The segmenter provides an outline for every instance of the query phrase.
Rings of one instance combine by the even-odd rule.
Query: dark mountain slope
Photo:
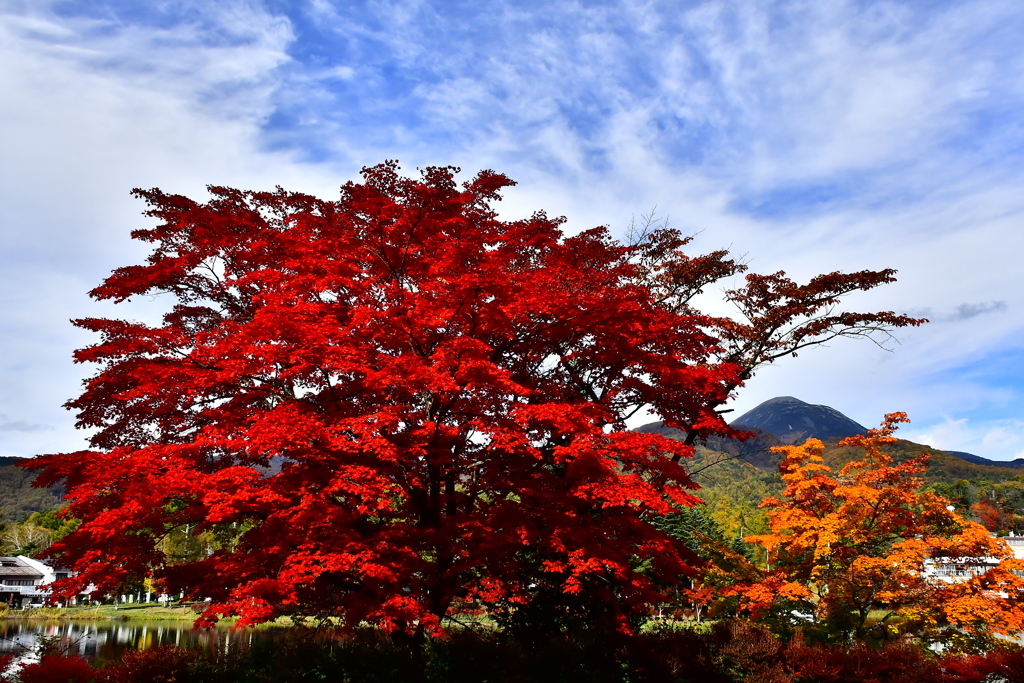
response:
[[[946,453],[975,464],[1002,467],[1008,467],[1020,469],[1024,469],[1024,458],[1020,458],[1010,461],[996,461],[969,453],[956,451],[946,451]]]
[[[759,428],[774,435],[785,444],[801,443],[808,438],[817,438],[823,440],[834,438],[842,438],[866,433],[867,429],[831,407],[809,404],[793,397],[785,396],[771,399],[738,417],[732,424]]]
[[[709,450],[742,460],[766,472],[774,473],[781,459],[781,455],[771,452],[772,447],[784,445],[775,435],[763,429],[734,423],[732,427],[745,432],[751,432],[755,435],[745,440],[730,439],[719,436],[711,436],[704,445]],[[657,433],[673,439],[681,439],[685,437],[679,429],[667,427],[659,421],[638,427],[636,431],[643,433]]]

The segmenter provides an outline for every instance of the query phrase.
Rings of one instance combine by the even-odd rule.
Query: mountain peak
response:
[[[781,404],[792,404],[802,406],[808,406],[813,405],[792,396],[779,396],[767,400],[758,405],[757,408]]]
[[[867,429],[833,408],[827,406],[810,404],[791,396],[780,396],[768,400],[740,416],[733,422],[731,426],[757,427],[773,434],[786,444],[795,444],[812,437],[824,440],[835,437],[842,438],[866,433]]]

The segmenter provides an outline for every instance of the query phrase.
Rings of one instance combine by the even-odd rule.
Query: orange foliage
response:
[[[892,436],[899,423],[909,421],[903,412],[888,415],[880,428],[845,440],[841,445],[863,449],[863,458],[849,462],[836,474],[822,461],[823,444],[814,438],[799,446],[773,448],[785,456],[779,467],[785,486],[781,499],[764,499],[772,532],[745,539],[766,549],[769,566],[754,580],[744,576],[723,592],[741,597],[741,607],[755,615],[774,613],[822,627],[825,632],[859,639],[888,637],[900,632],[914,633],[927,640],[959,640],[960,646],[989,642],[994,635],[1012,635],[1024,630],[1024,561],[1014,560],[1009,547],[978,524],[966,520],[947,507],[948,501],[932,493],[919,491],[921,480],[917,477],[927,466],[926,454],[896,465],[880,448],[897,440]],[[925,568],[945,558],[983,571],[985,557],[1001,560],[999,566],[962,580],[950,580],[932,575]]]

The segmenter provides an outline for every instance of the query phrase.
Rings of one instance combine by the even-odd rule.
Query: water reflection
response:
[[[150,649],[165,645],[202,648],[208,650],[218,649],[226,653],[235,648],[247,648],[257,641],[275,640],[285,636],[286,630],[271,628],[255,630],[249,629],[232,630],[225,626],[209,629],[196,629],[189,623],[170,622],[50,621],[0,621],[0,654],[15,653],[20,661],[32,661],[42,638],[56,638],[67,654],[76,654],[103,662],[117,659],[124,650]]]

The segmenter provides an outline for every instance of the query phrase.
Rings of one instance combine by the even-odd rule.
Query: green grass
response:
[[[0,619],[17,620],[92,620],[115,621],[175,621],[192,622],[200,615],[191,604],[168,606],[153,604],[129,604],[116,607],[111,605],[67,607],[63,608],[51,607],[21,610],[0,610]],[[233,618],[225,621],[225,623],[233,623]]]

